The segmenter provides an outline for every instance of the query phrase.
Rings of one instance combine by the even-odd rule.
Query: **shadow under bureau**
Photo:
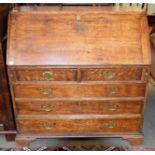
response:
[[[20,7],[16,8],[11,12],[9,17],[7,63],[9,80],[15,114],[16,122],[18,133],[16,138],[16,142],[21,145],[26,145],[32,140],[38,138],[83,137],[121,137],[128,140],[133,144],[139,144],[143,142],[143,136],[142,132],[144,113],[146,102],[148,82],[150,70],[150,48],[148,34],[147,20],[144,12],[135,10],[125,10],[122,8],[116,10],[113,8],[85,6],[66,6],[62,7],[56,6],[51,7]]]

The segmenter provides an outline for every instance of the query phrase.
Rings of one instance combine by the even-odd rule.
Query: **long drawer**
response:
[[[18,81],[78,81],[76,80],[85,81],[107,81],[111,80],[116,81],[126,81],[137,80],[141,80],[142,73],[142,69],[138,68],[134,68],[130,67],[131,68],[97,68],[89,69],[91,68],[72,69],[35,69],[18,69],[16,72],[16,77]]]
[[[115,96],[116,97],[129,97],[144,96],[146,84],[144,83],[54,83],[48,82],[50,83],[43,82],[45,83],[41,83],[37,82],[39,83],[27,84],[28,83],[19,84],[15,84],[14,87],[14,93],[16,98],[44,98],[63,97],[111,97]]]
[[[56,100],[54,101],[16,101],[16,110],[19,115],[39,115],[62,114],[136,114],[141,113],[141,112],[143,105],[143,101],[141,100],[129,100],[131,101],[123,100],[81,100],[83,101],[76,100],[69,101],[69,100],[62,101]]]
[[[98,132],[96,133],[103,132],[139,132],[141,126],[140,119],[18,119],[17,122],[18,131],[22,133],[67,133],[83,133]]]

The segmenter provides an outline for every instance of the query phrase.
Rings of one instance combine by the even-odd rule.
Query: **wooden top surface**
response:
[[[83,7],[23,7],[17,8],[10,13],[8,33],[8,41],[7,64],[15,66],[22,65],[26,66],[29,65],[142,65],[146,65],[151,63],[147,21],[145,14],[141,11],[120,9],[109,7],[90,7],[87,6]]]

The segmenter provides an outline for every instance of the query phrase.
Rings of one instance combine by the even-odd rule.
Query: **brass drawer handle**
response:
[[[44,128],[46,129],[50,129],[54,128],[55,124],[47,122],[46,121],[43,125]]]
[[[52,78],[54,75],[54,73],[50,72],[49,72],[45,71],[47,72],[43,72],[43,74],[42,74],[44,78],[44,79],[48,80]]]
[[[114,104],[110,104],[106,106],[106,109],[112,111],[114,111],[118,109],[119,107],[119,106]]]
[[[43,111],[49,112],[53,110],[53,107],[49,105],[44,105],[41,107]]]
[[[113,122],[109,122],[105,124],[106,129],[107,128],[111,128],[110,129],[116,128],[116,124]]]
[[[41,88],[40,91],[43,95],[48,95],[52,93],[52,89],[50,88]]]
[[[111,95],[114,95],[118,93],[118,88],[114,87],[109,87],[111,88],[107,88],[107,92]]]
[[[108,80],[112,80],[115,79],[116,73],[112,71],[105,71],[107,72],[103,72],[102,75],[104,78],[104,79]]]

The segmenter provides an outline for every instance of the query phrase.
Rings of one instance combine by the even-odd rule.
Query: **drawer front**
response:
[[[40,70],[35,69],[35,70],[33,69],[29,70],[31,69],[26,70],[26,69],[24,70],[20,69],[16,71],[16,75],[17,75],[16,77],[18,81],[75,81],[76,79],[76,73],[77,75],[76,69],[38,69]]]
[[[136,114],[140,113],[143,105],[143,101],[115,101],[117,100],[112,101],[106,100],[108,101],[93,101],[89,100],[91,101],[43,101],[38,101],[16,102],[17,112],[20,115],[39,115],[44,114],[42,115],[49,114],[47,115],[52,114]]]
[[[81,72],[81,78],[82,76],[81,80],[84,81],[110,81],[108,80],[116,81],[114,80],[119,81],[117,80],[123,81],[140,80],[141,80],[142,74],[142,69],[135,69],[121,68],[117,68],[113,69],[109,68],[104,68],[106,69],[82,69]]]
[[[18,131],[21,133],[79,133],[102,132],[139,132],[140,130],[140,126],[141,124],[139,119],[29,119],[31,120],[27,119],[20,120],[20,118],[17,122]]]
[[[119,81],[126,81],[137,80],[141,80],[142,73],[142,69],[132,68],[134,69],[124,68],[116,68],[92,69],[86,68],[88,69],[80,69],[80,75],[77,75],[77,69],[18,69],[16,72],[16,77],[18,81],[75,81],[80,78],[82,82],[83,81]]]
[[[40,98],[38,97],[44,98],[63,97],[129,97],[144,96],[145,92],[145,83],[122,83],[114,84],[102,83],[96,84],[76,83],[72,84],[74,83],[68,84],[70,83],[60,84],[50,84],[52,83],[45,84],[41,84],[37,83],[39,84],[20,84],[14,85],[14,91],[15,97],[20,98]]]

